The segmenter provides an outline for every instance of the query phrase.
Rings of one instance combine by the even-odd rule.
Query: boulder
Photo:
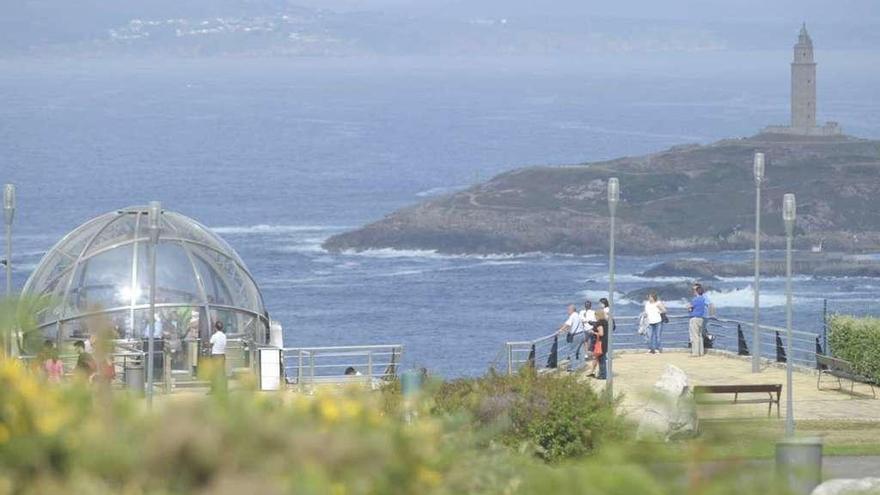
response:
[[[867,478],[855,479],[835,479],[827,481],[818,486],[812,491],[812,495],[876,495],[880,494],[880,478],[872,477]]]
[[[690,388],[687,376],[681,369],[673,365],[667,365],[659,380],[655,383],[650,399],[641,417],[637,433],[637,439],[644,440],[667,441],[697,436],[699,432],[699,426],[692,389]]]
[[[656,286],[643,287],[626,293],[624,297],[630,301],[641,302],[645,300],[650,293],[657,293],[660,299],[664,301],[669,301],[690,300],[693,296],[692,288],[693,284],[689,281],[684,281]],[[704,289],[708,292],[713,287],[703,284]]]

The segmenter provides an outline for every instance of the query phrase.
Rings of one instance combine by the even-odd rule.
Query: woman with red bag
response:
[[[596,367],[598,366],[599,372],[596,378],[604,380],[606,377],[606,368],[605,351],[607,348],[607,335],[608,322],[606,314],[604,310],[596,310],[595,315],[596,321],[592,323],[592,333],[595,337],[595,344],[592,350],[593,354],[593,361],[591,365],[591,369],[590,376],[594,375]]]

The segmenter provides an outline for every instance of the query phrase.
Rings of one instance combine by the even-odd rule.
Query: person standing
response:
[[[75,369],[78,375],[86,380],[86,381],[91,382],[96,374],[97,366],[94,358],[91,353],[86,351],[86,346],[84,340],[77,340],[74,344],[74,348],[78,355]]]
[[[569,371],[573,371],[576,367],[576,361],[578,360],[580,348],[584,341],[584,329],[581,318],[574,303],[567,306],[567,319],[559,328],[558,333],[565,333],[568,346],[568,365]]]
[[[57,351],[54,346],[46,352],[48,353],[43,363],[43,368],[48,382],[51,383],[57,384],[62,382],[64,371],[63,363],[60,358]]]
[[[689,325],[689,334],[691,346],[691,357],[699,357],[704,354],[703,335],[703,327],[707,310],[703,287],[699,284],[694,284],[693,288],[694,296],[689,307],[689,314],[690,318]]]
[[[227,342],[227,338],[224,331],[224,326],[222,321],[217,321],[214,325],[214,332],[210,339],[210,348],[212,365],[214,369],[214,373],[218,373],[215,378],[221,382],[225,388],[226,370],[226,360],[225,358]]]
[[[591,331],[593,323],[596,321],[596,313],[592,308],[592,302],[589,300],[585,300],[584,305],[584,309],[579,312],[585,334],[584,342],[583,345],[585,354],[591,354],[595,344],[595,336]]]
[[[653,354],[662,352],[661,338],[663,327],[663,315],[667,312],[664,304],[659,299],[658,295],[654,292],[649,294],[644,306],[645,313],[649,331],[649,353]]]
[[[609,323],[606,314],[601,310],[595,312],[597,320],[593,325],[593,333],[597,339],[593,351],[594,362],[593,369],[598,365],[599,371],[597,378],[603,380],[607,379],[606,356],[608,341],[608,327]]]

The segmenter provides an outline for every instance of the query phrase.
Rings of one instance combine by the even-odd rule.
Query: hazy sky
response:
[[[880,49],[880,0],[434,0],[7,0],[0,18],[0,53],[33,53],[43,47],[62,47],[67,52],[97,50],[110,45],[113,49],[135,51],[139,49],[170,52],[223,53],[264,50],[291,45],[283,35],[228,36],[230,31],[217,36],[207,35],[188,45],[193,38],[179,39],[153,26],[150,33],[135,32],[119,44],[107,43],[110,33],[126,29],[133,20],[180,20],[210,24],[220,18],[258,22],[260,17],[298,11],[295,7],[326,9],[342,12],[373,12],[369,15],[315,16],[316,21],[295,28],[302,30],[315,29],[308,35],[326,40],[345,39],[355,53],[432,53],[445,50],[450,53],[474,52],[513,53],[547,50],[563,51],[587,47],[601,50],[605,45],[628,46],[632,49],[750,49],[787,48],[796,37],[801,21],[806,21],[820,46],[826,49]],[[319,54],[334,49],[329,42],[309,45]],[[502,19],[510,19],[507,23],[479,22]]]
[[[508,15],[580,15],[651,18],[666,19],[749,20],[753,21],[795,19],[813,20],[860,21],[880,17],[880,1],[876,0],[622,0],[615,1],[575,0],[549,0],[545,1],[529,0],[303,0],[296,3],[316,7],[350,10],[401,9],[417,12],[445,12],[457,15],[465,13]]]

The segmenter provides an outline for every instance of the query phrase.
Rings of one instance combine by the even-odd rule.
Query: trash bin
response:
[[[127,364],[124,369],[124,377],[126,388],[139,394],[143,394],[145,390],[145,370],[143,365],[139,364]]]
[[[777,443],[776,448],[776,466],[777,474],[785,485],[795,494],[809,495],[822,481],[822,440],[818,438],[805,438],[786,439]]]

